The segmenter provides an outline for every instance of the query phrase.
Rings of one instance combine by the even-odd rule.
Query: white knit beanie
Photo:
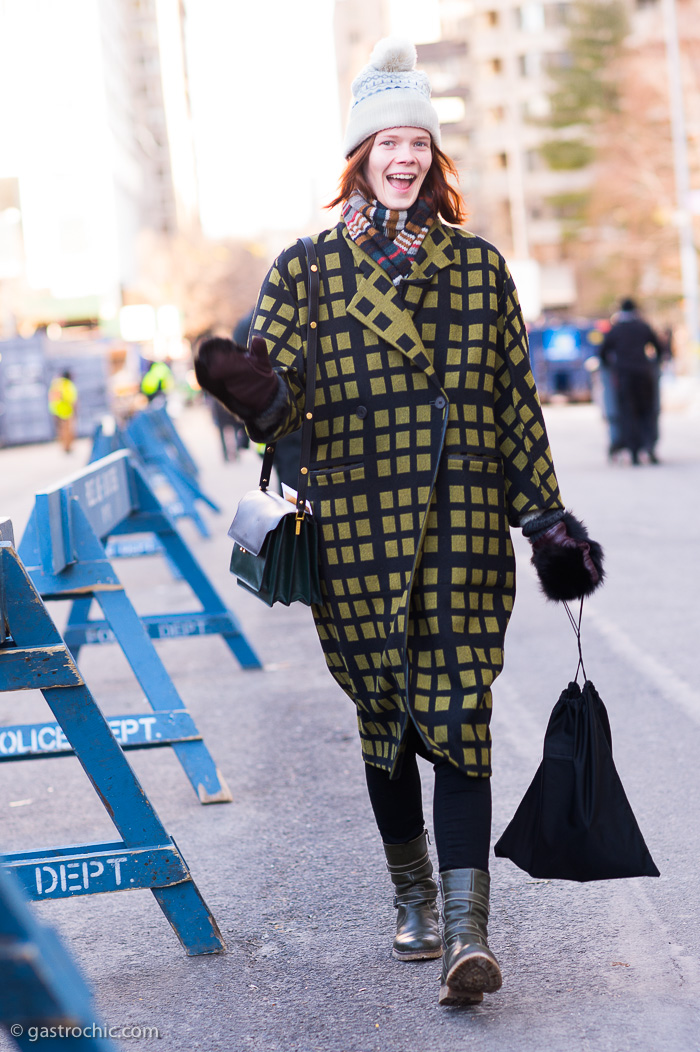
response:
[[[353,101],[344,142],[344,153],[346,157],[368,137],[387,128],[400,127],[415,127],[427,130],[438,147],[441,143],[438,114],[430,101],[430,85],[426,74],[415,69],[417,54],[413,44],[403,39],[387,37],[377,43],[372,53],[369,64],[358,74],[352,84]]]

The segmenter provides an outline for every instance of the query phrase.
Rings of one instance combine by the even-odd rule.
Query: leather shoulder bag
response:
[[[268,443],[264,453],[259,488],[246,493],[241,500],[228,533],[234,542],[230,566],[240,585],[255,594],[270,607],[277,601],[287,606],[296,601],[309,605],[322,602],[318,555],[318,525],[307,508],[306,495],[308,484],[314,409],[319,301],[319,274],[315,249],[311,238],[300,238],[306,252],[308,273],[308,305],[305,402],[296,504],[268,490],[274,459],[275,443]]]

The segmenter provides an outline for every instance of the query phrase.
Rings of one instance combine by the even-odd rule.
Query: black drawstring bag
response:
[[[545,735],[542,761],[514,816],[495,846],[495,856],[508,858],[534,878],[586,881],[630,877],[660,875],[643,838],[614,764],[610,726],[606,709],[594,686],[586,677],[581,654],[579,617],[578,625],[566,607],[579,640],[579,664],[575,679],[562,693],[551,714]],[[586,681],[581,689],[576,681],[580,667]]]

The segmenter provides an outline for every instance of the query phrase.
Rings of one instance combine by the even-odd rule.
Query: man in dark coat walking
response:
[[[657,433],[658,398],[657,393],[659,363],[663,352],[662,343],[650,325],[641,318],[634,300],[626,298],[621,301],[620,309],[609,332],[605,336],[600,353],[601,362],[611,370],[617,399],[621,435],[618,449],[629,449],[634,465],[640,464],[640,452],[645,452],[652,463],[657,463],[655,448]]]

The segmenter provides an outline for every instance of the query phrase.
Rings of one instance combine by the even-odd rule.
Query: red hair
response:
[[[452,160],[434,144],[432,144],[432,161],[421,188],[420,196],[427,200],[436,214],[449,223],[458,225],[465,221],[466,211],[463,199],[459,191],[448,179],[458,182],[458,173]],[[364,169],[374,143],[375,136],[371,136],[363,141],[349,156],[344,170],[340,178],[338,195],[324,207],[329,209],[347,201],[354,190],[359,191],[368,202],[374,200],[375,196],[368,184],[364,175]]]

